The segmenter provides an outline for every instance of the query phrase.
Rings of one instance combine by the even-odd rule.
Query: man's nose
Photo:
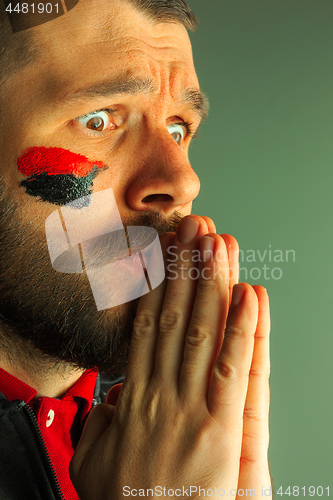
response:
[[[166,217],[176,211],[190,211],[191,204],[198,194],[200,190],[200,182],[198,177],[192,167],[183,148],[178,145],[168,132],[165,134],[155,139],[153,143],[147,144],[141,150],[140,155],[134,160],[136,165],[128,182],[126,192],[126,203],[133,211],[144,211],[151,210],[159,212],[163,212]]]

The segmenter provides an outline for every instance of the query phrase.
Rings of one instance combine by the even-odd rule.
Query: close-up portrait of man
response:
[[[272,498],[272,482],[268,460],[269,362],[270,315],[267,288],[239,281],[238,244],[233,235],[219,234],[211,217],[194,213],[193,204],[200,192],[200,180],[189,159],[189,147],[209,111],[208,96],[202,91],[194,65],[190,37],[199,23],[186,0],[82,0],[75,2],[42,3],[0,2],[0,366],[0,500],[119,500],[125,497],[174,498],[246,497]]]

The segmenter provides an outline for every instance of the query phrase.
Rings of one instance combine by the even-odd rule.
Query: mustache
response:
[[[174,212],[168,221],[161,213],[154,211],[145,211],[138,215],[130,217],[123,217],[122,219],[124,226],[143,226],[153,228],[160,235],[164,234],[168,232],[176,232],[178,226],[184,216],[178,212]]]
[[[160,235],[170,232],[175,232],[183,216],[175,212],[170,220],[166,220],[164,216],[156,212],[146,212],[137,216],[123,219],[124,229],[110,232],[85,241],[79,245],[80,249],[80,253],[83,258],[85,267],[100,267],[126,258],[131,255],[136,254],[150,246],[155,241],[157,234]],[[77,245],[62,253],[52,264],[55,269],[70,273],[75,273],[82,272],[81,263],[81,259],[78,260]]]

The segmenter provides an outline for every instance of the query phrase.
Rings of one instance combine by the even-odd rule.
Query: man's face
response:
[[[199,180],[188,162],[188,150],[192,132],[198,128],[204,112],[193,62],[190,42],[185,28],[181,24],[148,22],[144,16],[123,1],[81,0],[77,7],[64,16],[34,29],[35,42],[41,54],[35,62],[8,80],[4,88],[5,95],[0,126],[2,195],[0,201],[4,214],[0,226],[1,260],[0,307],[4,328],[13,337],[24,338],[45,354],[87,368],[95,366],[105,371],[113,369],[112,357],[119,356],[120,346],[128,346],[138,300],[101,312],[97,312],[87,278],[83,275],[64,275],[53,270],[48,255],[45,234],[45,220],[55,210],[89,188],[92,193],[112,188],[122,220],[124,225],[144,225],[154,227],[160,234],[175,230],[181,218],[191,212],[192,202],[199,192]],[[74,154],[86,157],[91,164],[98,165],[91,185],[78,174],[79,162],[66,165],[66,174],[78,182],[78,191],[71,189],[65,193],[61,169],[55,172],[52,154]],[[29,175],[31,152],[41,155],[42,176],[37,183]]]

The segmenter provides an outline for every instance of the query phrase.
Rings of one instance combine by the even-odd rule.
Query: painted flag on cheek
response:
[[[102,161],[91,161],[85,156],[60,148],[33,147],[28,149],[18,160],[18,165],[19,171],[27,178],[19,184],[24,187],[29,195],[41,198],[44,201],[59,205],[64,205],[71,202],[84,199],[85,204],[89,203],[93,181],[100,171],[107,168]]]

